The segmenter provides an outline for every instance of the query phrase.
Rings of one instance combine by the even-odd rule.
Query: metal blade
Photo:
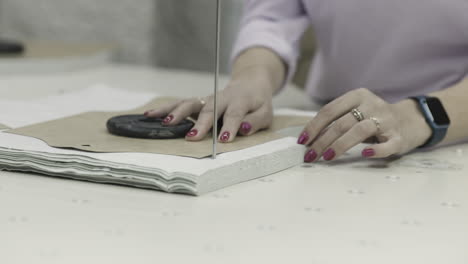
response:
[[[214,90],[214,98],[213,103],[214,101],[213,116],[213,149],[212,158],[216,160],[217,152],[217,143],[218,143],[217,139],[218,129],[217,130],[218,122],[218,118],[217,99],[219,81],[220,61],[220,41],[221,35],[220,37],[221,19],[221,0],[216,0],[216,33],[215,56],[215,67]]]

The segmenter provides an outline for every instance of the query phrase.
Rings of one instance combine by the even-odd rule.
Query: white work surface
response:
[[[184,196],[118,186],[97,184],[21,173],[0,172],[0,264],[105,263],[285,263],[332,264],[419,263],[468,264],[468,145],[459,145],[427,153],[417,153],[392,161],[368,161],[360,160],[302,165],[262,179],[241,184],[199,197]],[[213,81],[210,75],[111,65],[104,67],[57,75],[0,76],[0,97],[5,98],[33,100],[38,97],[77,90],[99,83],[130,90],[153,90],[159,94],[191,96],[209,93]],[[275,100],[275,106],[311,107],[302,93],[291,87]]]

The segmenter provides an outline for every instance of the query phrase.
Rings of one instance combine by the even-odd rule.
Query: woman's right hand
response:
[[[249,136],[262,129],[268,128],[271,124],[273,116],[272,103],[272,98],[275,85],[263,67],[253,67],[234,75],[226,88],[218,93],[218,119],[223,115],[223,125],[220,131],[218,140],[223,143],[232,142],[237,135],[245,136]],[[193,141],[197,141],[201,140],[211,131],[213,123],[213,95],[202,99],[198,98],[186,99],[151,110],[145,113],[148,117],[153,117],[164,118],[164,125],[175,125],[190,116],[196,117],[197,121],[191,131],[187,133],[186,140]]]

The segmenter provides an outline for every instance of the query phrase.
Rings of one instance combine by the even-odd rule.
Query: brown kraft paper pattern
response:
[[[210,136],[199,142],[189,142],[184,139],[171,139],[167,140],[143,139],[129,138],[112,135],[107,131],[106,123],[109,118],[119,115],[130,114],[141,114],[146,110],[155,108],[163,104],[176,100],[175,98],[159,97],[144,106],[138,108],[130,111],[116,112],[90,112],[41,123],[10,130],[7,133],[20,135],[37,138],[45,142],[50,146],[60,148],[71,148],[84,151],[105,153],[116,152],[133,152],[163,154],[199,158],[209,157],[212,153],[212,140]],[[262,131],[248,137],[237,137],[234,142],[225,144],[218,144],[218,153],[222,153],[236,151],[282,138],[282,136],[275,132],[284,128],[304,125],[309,121],[310,117],[298,116],[275,116],[272,126],[267,130]]]

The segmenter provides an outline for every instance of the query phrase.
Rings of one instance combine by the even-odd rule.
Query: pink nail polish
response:
[[[306,144],[309,139],[309,136],[307,132],[303,132],[300,136],[297,142],[297,143],[302,145]]]
[[[329,161],[333,159],[336,155],[335,151],[334,150],[330,148],[331,149],[329,149],[323,154],[323,158],[327,161]]]
[[[309,163],[313,162],[317,157],[317,153],[313,150],[309,150],[311,151],[308,151],[304,157],[304,162]]]
[[[241,125],[241,128],[240,129],[243,134],[247,134],[251,131],[252,127],[252,125],[251,124],[247,122],[243,122]]]
[[[220,140],[223,142],[228,142],[230,137],[230,132],[227,131],[225,132],[221,135]]]
[[[174,118],[174,116],[172,115],[170,115],[166,117],[163,121],[164,124],[167,124],[171,122]]]
[[[364,149],[362,152],[362,156],[365,157],[372,157],[376,155],[374,154],[376,154],[374,149]]]
[[[198,130],[197,129],[193,129],[189,131],[186,135],[188,137],[194,137],[198,134]]]

